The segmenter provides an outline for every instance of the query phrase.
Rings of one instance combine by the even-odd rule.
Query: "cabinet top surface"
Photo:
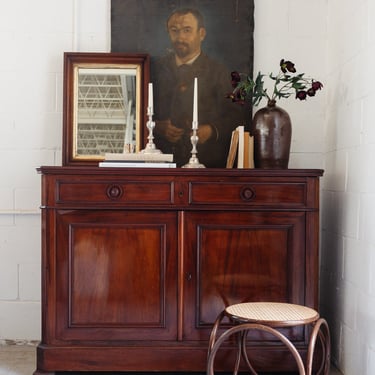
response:
[[[76,175],[107,176],[167,176],[187,176],[221,177],[238,177],[236,176],[249,177],[318,177],[322,176],[324,171],[321,169],[219,169],[215,168],[195,169],[173,168],[174,169],[154,168],[96,168],[78,167],[42,166],[36,170],[41,174],[64,175]]]

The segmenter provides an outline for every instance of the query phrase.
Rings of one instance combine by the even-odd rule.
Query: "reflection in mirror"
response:
[[[105,153],[123,153],[125,149],[137,151],[142,150],[144,143],[143,137],[146,118],[145,104],[147,100],[147,87],[149,80],[149,56],[145,54],[101,53],[67,52],[64,55],[64,96],[63,119],[63,165],[88,165],[97,166],[99,161],[103,160]]]
[[[136,149],[136,69],[102,69],[78,68],[78,102],[76,148],[76,155],[103,155],[108,152],[113,153],[120,153],[124,152],[125,145],[132,145]]]

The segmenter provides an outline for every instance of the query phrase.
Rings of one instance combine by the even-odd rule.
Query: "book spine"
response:
[[[99,162],[99,167],[118,168],[176,168],[176,163],[160,162],[162,163],[154,162],[109,162],[103,161],[105,162]]]

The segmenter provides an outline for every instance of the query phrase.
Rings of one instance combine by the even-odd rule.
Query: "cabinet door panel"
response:
[[[229,305],[249,301],[274,301],[304,304],[305,256],[305,214],[300,212],[282,213],[275,212],[269,213],[223,213],[186,214],[187,243],[184,249],[184,257],[190,281],[185,280],[185,300],[186,304],[184,333],[186,339],[207,339],[212,324],[219,312]],[[189,310],[188,306],[196,306],[196,312]],[[298,330],[290,335],[299,335]]]
[[[86,340],[115,339],[137,340],[143,337],[162,339],[174,339],[176,335],[176,283],[171,281],[177,279],[176,246],[176,215],[172,213],[151,213],[108,211],[101,212],[59,211],[57,215],[57,262],[59,266],[57,273],[57,303],[59,307],[56,313],[61,315],[58,320],[57,336],[61,339],[78,339],[82,338]]]

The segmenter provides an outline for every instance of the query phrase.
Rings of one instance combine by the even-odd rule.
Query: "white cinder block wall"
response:
[[[61,165],[63,51],[110,51],[110,0],[14,0],[1,2],[0,9],[0,149],[0,343],[5,340],[38,340],[40,336],[40,214],[38,209],[40,202],[40,177],[36,172],[36,167],[43,165]]]
[[[322,244],[321,291],[322,311],[329,317],[333,338],[333,356],[345,375],[375,374],[375,193],[375,90],[375,78],[373,74],[375,63],[375,2],[371,0],[327,0],[328,47],[325,59],[327,63],[327,95],[325,143],[325,174],[322,198]]]
[[[293,125],[292,150],[290,168],[325,168],[325,174],[322,180],[321,299],[322,314],[330,321],[333,339],[333,358],[346,375],[371,375],[375,373],[374,339],[375,333],[375,301],[374,296],[375,280],[371,273],[375,265],[374,252],[375,174],[373,170],[375,159],[375,126],[371,119],[375,117],[374,78],[371,74],[375,58],[375,3],[371,0],[255,0],[255,71],[276,72],[280,58],[287,58],[295,62],[298,70],[321,80],[325,86],[323,91],[306,102],[298,102],[291,98],[278,103],[291,114]],[[41,165],[61,165],[62,81],[62,56],[64,51],[110,51],[110,0],[13,0],[0,4],[0,38],[2,49],[0,63],[0,162],[1,169],[0,190],[0,340],[38,340],[40,336],[40,218],[38,208],[40,201],[40,179],[34,169]]]

